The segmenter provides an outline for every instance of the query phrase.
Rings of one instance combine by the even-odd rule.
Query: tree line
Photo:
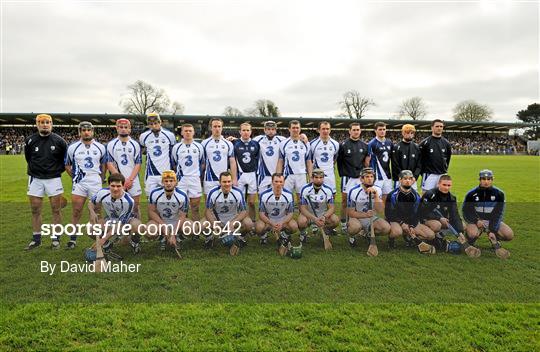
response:
[[[138,79],[136,82],[127,86],[127,91],[121,99],[119,103],[124,113],[144,115],[151,112],[176,115],[184,114],[185,106],[181,103],[170,99],[164,90]],[[345,92],[337,103],[341,110],[337,117],[347,117],[351,119],[362,119],[370,108],[377,105],[371,98],[364,96],[357,90],[350,90]],[[472,122],[483,122],[492,120],[493,111],[489,106],[472,100],[465,100],[456,104],[453,110],[453,121]],[[280,117],[281,113],[276,103],[268,99],[258,99],[249,107],[243,110],[230,106],[225,107],[222,115],[232,117],[242,116],[257,117]],[[400,118],[416,120],[423,120],[428,113],[428,107],[423,98],[417,96],[403,100],[396,110],[395,118]],[[540,105],[535,103],[530,105],[525,109],[519,111],[516,115],[519,120],[530,123],[540,123]],[[539,127],[534,127],[525,132],[530,136],[536,138],[540,138],[540,131]]]

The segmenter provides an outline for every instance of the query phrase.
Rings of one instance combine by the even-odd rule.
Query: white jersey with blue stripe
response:
[[[234,152],[232,143],[228,141],[221,135],[219,139],[215,139],[212,137],[206,139],[201,142],[205,155],[205,181],[219,181],[219,174],[226,171],[229,169],[229,158],[234,156]]]
[[[310,157],[310,150],[308,144],[300,140],[301,139],[294,140],[290,137],[280,143],[280,159],[284,159],[284,175],[287,176],[293,174],[307,174],[307,167],[306,163]]]
[[[207,197],[206,208],[212,210],[217,219],[223,223],[226,223],[230,221],[239,213],[246,210],[246,205],[244,200],[244,196],[241,190],[233,186],[227,194],[222,191],[221,186],[217,186],[210,191]]]
[[[320,168],[324,171],[326,176],[334,175],[334,165],[337,158],[339,147],[339,143],[330,137],[327,141],[322,140],[319,136],[311,141],[310,142],[310,147],[311,159],[314,164],[314,168]]]
[[[91,175],[101,175],[101,164],[106,163],[107,159],[105,146],[94,140],[88,145],[85,145],[81,140],[73,143],[68,147],[65,160],[65,165],[72,165],[72,172],[73,182],[77,183]]]
[[[369,209],[369,196],[366,192],[362,184],[359,184],[354,187],[348,192],[347,203],[347,207],[355,209],[355,211],[360,212],[367,212]],[[378,198],[382,200],[382,190],[379,186],[370,186],[377,190]]]
[[[148,130],[142,133],[139,138],[140,145],[146,149],[147,160],[145,177],[152,176],[159,176],[163,171],[171,169],[171,154],[172,148],[176,142],[175,134],[163,128],[161,128],[159,132],[155,133],[151,130]]]
[[[383,141],[378,140],[377,138],[373,138],[368,144],[368,153],[371,158],[370,165],[375,172],[375,180],[387,180],[392,179],[390,168],[390,162],[393,148],[393,144],[390,140],[386,139]]]
[[[128,192],[124,192],[123,196],[115,200],[112,196],[109,188],[103,188],[94,195],[91,200],[93,204],[101,204],[105,212],[106,216],[105,220],[119,221],[123,223],[128,223],[131,218],[133,217],[134,201],[132,197]]]
[[[110,141],[106,146],[107,156],[107,162],[113,162],[120,173],[126,178],[130,176],[135,166],[142,163],[142,157],[140,144],[135,140],[130,137],[129,136],[127,142],[122,142],[119,137],[117,137]]]
[[[153,190],[150,195],[149,200],[150,204],[156,205],[156,210],[161,219],[166,223],[177,223],[181,212],[186,213],[188,212],[189,200],[187,194],[178,188],[175,188],[169,197],[168,197],[164,188],[160,187]]]
[[[277,171],[277,165],[279,157],[279,148],[280,144],[285,138],[280,136],[275,136],[271,139],[264,135],[260,135],[252,139],[260,144],[260,153],[258,170],[257,174],[259,183],[266,176],[270,176]]]
[[[307,205],[309,211],[317,217],[322,216],[328,209],[328,204],[334,204],[334,197],[332,188],[328,187],[327,185],[323,184],[320,189],[316,190],[312,182],[303,187],[300,193],[300,199],[301,205]]]
[[[259,199],[259,212],[264,212],[269,219],[273,221],[280,221],[294,211],[294,198],[293,193],[286,189],[283,189],[281,194],[278,198],[275,195],[272,188],[270,188],[260,194]]]
[[[204,151],[202,146],[200,143],[193,141],[188,144],[183,140],[179,143],[175,144],[172,150],[172,158],[173,162],[176,166],[176,171],[178,178],[185,176],[195,176],[200,177],[202,172],[201,168],[204,161]]]

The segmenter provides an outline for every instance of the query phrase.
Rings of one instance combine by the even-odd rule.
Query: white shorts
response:
[[[142,191],[139,179],[140,178],[136,177],[132,184],[132,187],[127,191],[132,197],[139,196],[142,194]]]
[[[152,191],[159,187],[162,187],[161,176],[147,176],[145,180],[145,192],[147,197],[149,197]]]
[[[324,184],[331,188],[334,195],[336,192],[336,184],[335,175],[334,173],[329,171],[325,171],[325,173]]]
[[[376,180],[374,184],[376,186],[380,187],[382,190],[382,194],[388,194],[394,189],[393,184],[394,184],[393,180],[389,179],[385,180]]]
[[[61,181],[61,177],[54,178],[50,179],[41,179],[29,176],[28,184],[27,195],[43,198],[45,194],[49,197],[55,196],[63,193],[64,191],[63,186]]]
[[[291,174],[286,177],[284,185],[284,188],[288,190],[293,193],[297,193],[299,194],[302,188],[307,184],[306,175],[307,174]]]
[[[238,187],[241,191],[245,193],[245,188],[247,184],[247,194],[256,194],[257,192],[257,186],[256,173],[254,172],[250,172],[248,173],[242,173],[238,181]]]
[[[264,176],[264,177],[261,181],[258,186],[258,192],[259,194],[266,190],[271,188],[272,186],[272,180],[271,176]]]
[[[354,187],[359,184],[360,184],[360,181],[358,177],[355,178],[344,176],[342,177],[341,178],[341,192],[344,193],[348,194],[349,191]]]
[[[204,191],[205,195],[208,195],[210,191],[214,188],[218,186],[220,186],[219,181],[204,181]]]
[[[72,189],[72,194],[89,198],[93,197],[98,191],[102,189],[102,181],[100,175],[94,174],[93,175],[84,177],[82,180],[77,183],[74,183]]]
[[[181,176],[178,182],[178,188],[185,192],[188,196],[188,198],[200,198],[202,195],[202,190],[201,181],[199,176]]]
[[[427,174],[427,173],[422,175],[422,189],[423,191],[430,190],[437,187],[438,181],[441,175],[439,174]]]

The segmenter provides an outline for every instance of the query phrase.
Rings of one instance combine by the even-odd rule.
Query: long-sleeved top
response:
[[[419,146],[413,142],[407,142],[401,141],[394,146],[392,154],[392,163],[391,167],[392,171],[392,178],[395,182],[399,180],[399,173],[403,170],[409,170],[413,172],[415,179],[419,178],[421,171],[421,159]]]
[[[357,178],[364,167],[364,161],[368,154],[368,148],[367,144],[360,140],[353,140],[349,138],[344,141],[340,146],[338,152],[337,163],[339,176]]]
[[[27,168],[27,175],[42,179],[50,179],[60,177],[65,170],[64,160],[67,149],[67,144],[64,139],[54,132],[46,136],[42,136],[38,133],[35,133],[26,138],[24,150],[26,160],[28,165]]]
[[[450,144],[446,138],[430,136],[420,142],[419,146],[421,155],[421,161],[422,173],[433,174],[443,174],[447,172],[449,166],[452,153]]]
[[[399,186],[388,194],[385,203],[385,217],[388,222],[396,222],[400,224],[404,223],[410,226],[416,227],[419,222],[418,211],[421,197],[419,195],[412,187],[409,192],[403,192]]]
[[[461,233],[464,230],[461,218],[457,209],[456,197],[449,192],[447,193],[440,192],[438,188],[426,191],[422,196],[419,211],[419,215],[422,220],[439,220],[443,217],[449,220],[449,222],[456,231]]]
[[[475,223],[479,220],[485,220],[489,221],[488,231],[495,233],[498,231],[503,218],[505,206],[505,196],[503,191],[495,187],[484,188],[476,187],[466,194],[462,208],[463,217],[467,223]]]

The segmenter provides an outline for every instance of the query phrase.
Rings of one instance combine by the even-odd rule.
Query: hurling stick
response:
[[[370,243],[367,251],[367,255],[371,257],[375,257],[378,256],[378,248],[376,244],[375,237],[373,222],[374,216],[371,216],[369,225],[370,227]],[[369,206],[370,210],[373,210],[373,196],[370,192],[369,199]]]
[[[458,242],[462,245],[467,256],[475,258],[479,257],[481,254],[481,250],[478,248],[469,244],[463,234],[457,232],[457,231],[449,222],[448,224],[448,228],[453,235],[457,236]],[[443,217],[442,213],[437,209],[434,210],[434,211],[436,215]]]
[[[510,252],[507,250],[501,247],[501,245],[492,232],[488,233],[488,237],[495,251],[496,256],[501,259],[508,259],[510,256]]]
[[[324,249],[327,250],[331,250],[332,248],[332,244],[330,240],[328,235],[327,235],[323,229],[324,228],[319,228],[319,231],[322,236],[324,245]]]
[[[100,242],[100,236],[96,235],[96,240],[95,245],[96,253],[95,268],[95,272],[98,273],[102,272],[105,269],[106,261],[104,257],[103,250],[102,246]]]

